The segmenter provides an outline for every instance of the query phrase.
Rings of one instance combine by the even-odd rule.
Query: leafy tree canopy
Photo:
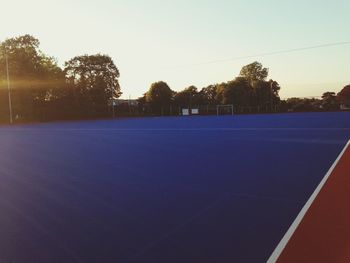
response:
[[[118,97],[122,94],[120,90],[120,87],[118,79],[120,75],[118,68],[115,65],[110,56],[104,55],[96,54],[98,55],[89,55],[77,56],[65,63],[65,67],[64,71],[67,79],[73,84],[78,86],[85,91],[97,88],[104,92],[104,95],[109,98]]]
[[[3,66],[5,62],[5,53],[7,54],[8,58],[11,75],[16,83],[21,82],[31,83],[35,80],[37,82],[33,84],[38,84],[39,80],[43,81],[48,78],[52,78],[53,76],[60,77],[62,76],[62,70],[59,68],[55,59],[47,56],[40,51],[39,47],[40,43],[39,40],[30,35],[26,35],[8,39],[0,43],[0,62]],[[0,66],[0,73],[3,77],[5,68]]]
[[[5,59],[5,54],[7,55],[11,82],[13,114],[21,119],[33,119],[35,114],[35,104],[42,104],[51,99],[52,91],[64,85],[64,76],[55,59],[42,53],[39,48],[40,43],[39,40],[30,35],[26,35],[8,39],[0,43],[0,82],[4,85],[6,76]]]
[[[216,98],[217,94],[217,91],[218,85],[209,85],[201,90],[200,93],[202,98],[203,104],[214,105],[218,104],[218,102]]]
[[[345,106],[350,106],[350,85],[348,85],[344,87],[337,95],[337,97],[340,103],[347,105]]]
[[[176,104],[180,106],[187,106],[192,107],[192,105],[199,105],[201,102],[201,95],[198,91],[197,87],[193,86],[191,86],[175,94],[174,99]]]
[[[258,81],[262,81],[266,79],[268,76],[269,71],[268,68],[264,68],[261,63],[259,63],[257,61],[243,67],[240,72],[240,77],[244,77],[245,78],[250,82]]]
[[[154,105],[166,105],[166,104],[171,102],[174,93],[170,88],[166,82],[160,81],[152,84],[149,90],[146,94],[146,101]]]

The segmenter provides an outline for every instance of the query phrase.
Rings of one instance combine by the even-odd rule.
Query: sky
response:
[[[99,53],[111,56],[121,73],[120,82],[124,98],[137,98],[147,91],[151,83],[162,80],[167,82],[172,89],[178,91],[193,84],[199,88],[233,79],[239,74],[241,67],[257,60],[270,70],[269,77],[279,82],[281,86],[281,98],[319,96],[326,91],[340,91],[346,84],[350,84],[350,44],[288,53],[235,60],[228,60],[231,58],[332,43],[350,41],[349,0],[248,0],[130,0],[126,1],[116,0],[0,0],[1,9],[0,22],[0,41],[10,37],[26,34],[31,34],[41,41],[41,51],[56,58],[61,67],[66,61],[78,55]],[[227,60],[223,62],[205,63],[218,60]]]

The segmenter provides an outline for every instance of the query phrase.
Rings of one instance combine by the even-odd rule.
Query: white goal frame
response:
[[[226,105],[217,105],[217,116],[221,115],[220,114],[220,108],[230,108],[231,110],[231,115],[234,115],[234,108],[233,104],[230,104]]]

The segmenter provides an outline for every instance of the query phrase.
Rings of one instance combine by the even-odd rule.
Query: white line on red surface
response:
[[[275,249],[270,257],[267,262],[268,263],[272,263],[276,262],[285,248],[299,225],[307,212],[325,184],[335,168],[342,157],[346,151],[350,144],[350,139],[340,154],[331,167],[318,186],[313,193],[300,212],[286,233],[278,245]]]

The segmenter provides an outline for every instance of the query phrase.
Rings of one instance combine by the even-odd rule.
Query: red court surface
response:
[[[300,263],[307,262],[350,262],[350,140],[349,142],[313,195],[303,209],[270,258],[268,262],[296,262]]]

